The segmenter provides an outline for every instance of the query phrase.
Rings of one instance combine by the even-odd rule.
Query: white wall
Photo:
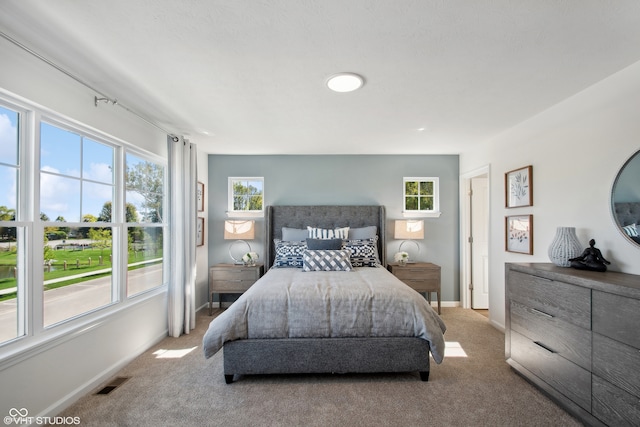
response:
[[[167,334],[167,292],[162,288],[141,298],[139,303],[121,304],[117,312],[104,316],[105,309],[88,316],[90,324],[65,327],[68,331],[65,336],[53,338],[39,347],[23,354],[8,356],[10,349],[6,346],[0,348],[0,415],[7,416],[11,408],[26,408],[31,416],[51,416],[114,374],[127,363]],[[0,55],[2,62],[0,69],[0,88],[78,121],[165,158],[167,153],[166,135],[117,106],[101,104],[96,108],[94,104],[94,93],[58,71],[0,38]]]
[[[612,262],[611,270],[640,275],[640,248],[632,245],[621,234],[615,225],[610,210],[610,190],[619,169],[640,147],[640,62],[639,62],[507,131],[473,151],[464,153],[460,157],[461,175],[485,165],[491,166],[490,251],[490,319],[497,327],[504,327],[505,306],[504,275],[506,262],[550,262],[546,252],[558,226],[575,226],[580,241],[587,247],[589,238],[593,238],[605,257]],[[534,230],[534,252],[532,256],[504,252],[505,233],[504,228],[505,215],[533,214]],[[511,209],[504,208],[504,172],[533,164],[533,206]]]

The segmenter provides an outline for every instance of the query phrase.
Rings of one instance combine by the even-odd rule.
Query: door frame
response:
[[[490,212],[491,188],[491,182],[490,165],[486,165],[477,169],[460,175],[459,184],[460,187],[459,192],[461,212],[460,221],[460,264],[461,268],[460,281],[460,301],[462,308],[471,308],[471,291],[469,287],[472,275],[471,266],[471,253],[468,239],[470,235],[471,225],[471,203],[469,195],[470,184],[473,177],[487,176],[487,189],[489,202],[486,207]],[[489,247],[491,247],[490,240],[491,240],[490,225],[490,215],[487,215],[487,234],[489,241]],[[488,256],[490,257],[490,251]]]

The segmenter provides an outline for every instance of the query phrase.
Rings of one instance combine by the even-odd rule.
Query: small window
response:
[[[435,177],[405,177],[403,180],[403,212],[405,216],[439,216],[439,178]]]
[[[249,215],[262,214],[263,210],[264,190],[264,177],[229,177],[229,187],[228,192],[229,196],[228,205],[228,214],[241,215]]]

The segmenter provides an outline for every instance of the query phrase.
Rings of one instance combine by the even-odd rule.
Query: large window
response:
[[[61,324],[77,321],[89,314],[120,304],[126,304],[148,291],[163,285],[163,237],[167,224],[164,217],[166,167],[162,160],[137,151],[114,139],[78,124],[26,105],[15,106],[7,100],[0,98],[0,176],[4,185],[0,192],[0,347],[19,340],[29,340]]]
[[[20,172],[19,152],[20,144],[20,130],[21,114],[14,109],[0,105],[0,182],[4,183],[3,188],[0,192],[0,343],[23,336],[25,332],[23,319],[24,307],[24,272],[18,270],[18,258],[22,250],[24,235],[22,227],[17,227],[18,203],[18,188]]]

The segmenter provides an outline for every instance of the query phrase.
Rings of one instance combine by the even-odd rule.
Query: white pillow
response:
[[[308,235],[309,238],[318,239],[337,239],[335,238],[344,239],[348,239],[349,227],[345,227],[333,229],[325,229],[312,227],[308,226],[307,229],[309,234]]]

